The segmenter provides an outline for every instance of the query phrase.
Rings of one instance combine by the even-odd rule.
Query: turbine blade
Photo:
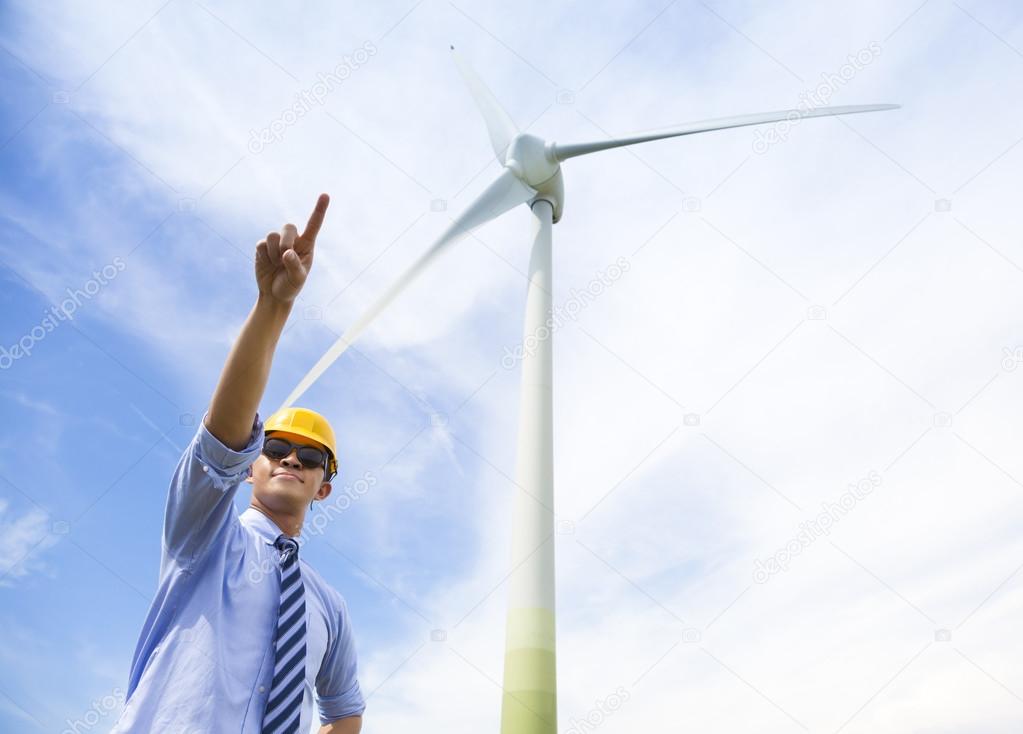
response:
[[[499,162],[504,163],[504,154],[511,141],[519,132],[518,128],[490,90],[469,65],[455,50],[452,45],[451,50],[456,64],[467,85],[480,112],[485,122],[494,152]]]
[[[291,406],[356,339],[371,322],[420,274],[444,251],[463,238],[472,230],[535,196],[538,192],[521,182],[510,170],[506,170],[484,190],[441,235],[428,250],[419,257],[344,333],[315,364],[293,390],[282,405],[281,409]]]
[[[560,162],[569,158],[618,147],[691,134],[730,128],[806,118],[849,114],[897,109],[901,105],[889,104],[864,105],[824,107],[805,110],[795,109],[751,114],[687,123],[676,127],[648,133],[607,140],[569,144],[555,144],[555,155]]]

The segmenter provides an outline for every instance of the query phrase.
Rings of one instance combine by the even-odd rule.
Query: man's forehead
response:
[[[273,430],[266,433],[266,437],[275,437],[282,438],[298,445],[305,445],[312,446],[325,450],[325,446],[321,443],[301,435],[285,431]]]

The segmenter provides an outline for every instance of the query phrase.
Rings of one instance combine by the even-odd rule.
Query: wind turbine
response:
[[[517,495],[512,534],[512,568],[507,615],[501,734],[555,734],[557,725],[556,700],[552,384],[552,342],[548,320],[552,314],[551,227],[562,218],[564,193],[561,164],[569,159],[618,147],[698,133],[790,120],[896,109],[899,105],[883,104],[793,109],[698,121],[643,134],[589,142],[562,144],[521,133],[486,85],[456,53],[454,59],[484,119],[495,155],[504,170],[451,224],[429,248],[345,331],[293,390],[281,407],[291,406],[403,290],[441,254],[474,229],[521,204],[528,203],[532,213],[531,248],[524,325],[524,339],[548,331],[547,339],[535,339],[538,348],[523,355],[515,483],[523,490]]]

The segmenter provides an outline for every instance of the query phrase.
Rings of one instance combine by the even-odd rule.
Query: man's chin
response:
[[[298,487],[294,487],[289,484],[282,486],[272,480],[268,486],[263,487],[256,495],[263,504],[274,511],[287,511],[301,507],[307,504],[303,494]]]

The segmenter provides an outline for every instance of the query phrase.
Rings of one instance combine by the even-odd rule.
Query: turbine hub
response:
[[[509,168],[522,180],[529,185],[535,188],[549,179],[559,171],[559,165],[553,154],[553,145],[536,136],[528,134],[518,134],[512,140],[508,147],[505,157],[504,165]]]

